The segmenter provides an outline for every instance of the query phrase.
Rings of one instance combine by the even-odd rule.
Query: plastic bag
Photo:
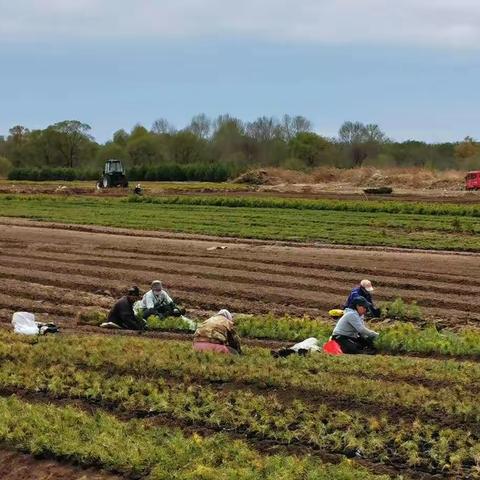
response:
[[[328,354],[336,356],[337,355],[342,355],[343,353],[340,346],[335,340],[331,339],[330,338],[323,346],[323,351]]]
[[[190,331],[195,331],[197,327],[197,323],[194,321],[188,318],[183,315],[181,315],[181,319],[189,326]]]
[[[314,351],[321,351],[318,340],[314,337],[310,337],[303,341],[296,344],[289,348],[297,353],[299,350]]]
[[[25,335],[39,335],[39,328],[35,321],[35,315],[31,313],[27,312],[14,312],[12,319],[12,324],[14,328],[14,332]]]

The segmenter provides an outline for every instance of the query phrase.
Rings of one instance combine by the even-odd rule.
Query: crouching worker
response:
[[[126,295],[120,298],[113,306],[108,315],[107,322],[116,325],[121,328],[132,330],[145,330],[145,322],[141,319],[139,320],[135,315],[133,308],[134,303],[140,299],[140,292],[137,286],[129,288]]]
[[[340,346],[343,353],[350,354],[360,354],[358,353],[372,354],[376,352],[374,344],[374,340],[378,337],[378,333],[365,327],[364,316],[368,309],[368,302],[362,297],[358,297],[351,302],[351,308],[346,308],[343,316],[338,321],[333,331],[332,337]]]
[[[228,310],[222,309],[215,315],[200,324],[195,332],[193,347],[195,351],[210,351],[233,354],[241,354],[240,340],[235,331],[233,318],[231,314]]]
[[[362,298],[366,301],[367,305],[367,312],[369,316],[374,317],[380,317],[381,313],[381,310],[375,306],[372,297],[372,293],[374,289],[370,280],[365,279],[360,282],[359,286],[353,288],[346,301],[344,308],[353,308],[353,303],[355,299]]]
[[[154,280],[151,285],[151,289],[142,297],[143,318],[146,319],[153,315],[163,318],[170,316],[180,316],[186,312],[177,306],[168,294],[163,288],[161,280]]]

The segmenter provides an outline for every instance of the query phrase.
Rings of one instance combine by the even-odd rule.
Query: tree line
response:
[[[129,131],[121,129],[115,132],[111,139],[102,144],[95,141],[91,134],[91,126],[76,120],[67,120],[53,124],[44,129],[31,130],[24,126],[18,125],[12,127],[7,135],[0,138],[0,175],[14,168],[33,169],[52,169],[56,168],[99,171],[106,160],[113,158],[122,160],[129,169],[146,172],[155,170],[161,178],[163,169],[191,165],[219,165],[230,175],[255,167],[271,166],[300,170],[307,170],[321,166],[331,166],[346,168],[366,166],[389,167],[423,167],[441,169],[459,169],[466,170],[480,168],[480,144],[470,137],[466,137],[463,141],[432,144],[415,140],[397,142],[389,138],[378,125],[347,121],[341,126],[336,137],[330,138],[314,133],[312,122],[302,116],[284,115],[281,119],[263,116],[251,122],[246,122],[226,114],[210,120],[204,113],[193,117],[190,123],[182,129],[176,129],[168,120],[161,118],[155,121],[149,130],[139,123]]]

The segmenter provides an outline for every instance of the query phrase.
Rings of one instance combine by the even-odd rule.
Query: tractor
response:
[[[128,182],[127,178],[125,174],[125,169],[122,164],[120,160],[111,159],[106,161],[104,168],[103,173],[97,183],[97,188],[105,188],[116,187],[120,186],[125,188],[128,187]]]

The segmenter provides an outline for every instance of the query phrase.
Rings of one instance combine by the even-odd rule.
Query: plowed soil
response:
[[[23,453],[5,450],[0,450],[0,478],[3,480],[120,480],[120,477],[90,468],[85,469],[53,460],[41,459]]]
[[[10,321],[12,313],[17,310],[33,311],[42,320],[51,320],[66,326],[75,326],[77,311],[84,307],[109,308],[117,297],[131,284],[137,284],[144,292],[152,279],[160,278],[171,295],[179,302],[200,314],[226,307],[235,312],[288,314],[325,317],[328,309],[341,305],[352,287],[362,278],[369,277],[376,287],[375,301],[390,300],[400,295],[406,301],[417,301],[428,317],[439,319],[444,325],[455,326],[478,323],[480,319],[480,255],[373,248],[366,249],[218,239],[201,236],[167,234],[106,228],[70,226],[18,220],[0,219],[0,316],[3,322]]]

